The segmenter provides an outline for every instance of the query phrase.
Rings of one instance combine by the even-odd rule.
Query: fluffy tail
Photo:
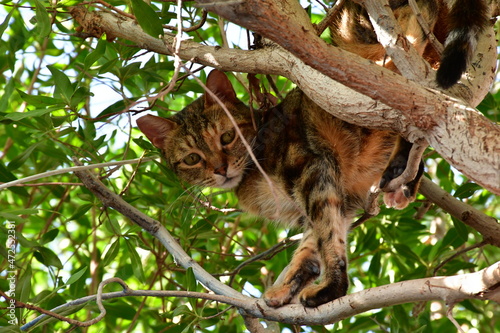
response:
[[[484,0],[456,0],[450,10],[448,17],[448,36],[445,42],[445,48],[442,57],[440,66],[437,72],[437,76],[436,80],[439,86],[446,89],[452,86],[460,80],[461,76],[466,70],[475,52],[477,44],[478,36],[486,27],[488,23],[488,6]]]

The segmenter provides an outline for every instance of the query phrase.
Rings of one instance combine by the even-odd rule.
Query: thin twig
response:
[[[188,28],[182,28],[182,31],[185,32],[191,32],[197,30],[202,27],[205,23],[209,12],[203,9],[202,12],[202,16],[199,22],[192,26]],[[163,28],[175,31],[179,31],[179,26],[163,25]]]
[[[41,320],[48,316],[61,320],[80,327],[86,327],[94,324],[103,318],[106,313],[102,300],[106,300],[132,296],[163,297],[184,297],[210,300],[232,305],[240,308],[245,306],[241,303],[245,301],[226,296],[199,292],[185,291],[179,291],[135,290],[130,289],[124,281],[118,278],[111,278],[100,282],[97,294],[80,298],[59,306],[49,311],[23,302],[16,301],[16,308],[24,308],[42,313],[42,315],[36,318],[22,327],[21,330],[26,330],[32,327]],[[83,304],[94,300],[101,312],[98,317],[88,321],[83,322],[64,317],[55,312],[70,307]],[[118,283],[123,286],[123,291],[117,292],[103,293],[102,291],[105,286],[111,283]],[[0,294],[8,300],[12,299],[0,290]]]
[[[134,159],[130,160],[116,161],[110,162],[93,164],[84,166],[83,165],[79,166],[70,167],[62,169],[55,170],[49,171],[20,179],[5,183],[0,184],[0,190],[26,183],[32,181],[52,176],[78,171],[82,171],[92,169],[102,168],[112,166],[131,164],[139,163],[142,159]],[[149,161],[155,158],[145,158],[141,161]]]
[[[484,238],[481,242],[474,244],[459,251],[458,251],[452,255],[448,258],[444,260],[435,267],[433,271],[433,276],[436,276],[437,272],[446,264],[455,258],[465,253],[474,249],[482,247],[490,243],[486,240]]]
[[[440,57],[443,52],[444,48],[442,44],[438,41],[434,34],[431,30],[428,23],[422,15],[415,0],[408,0],[409,4],[410,7],[415,15],[420,26],[424,32],[432,46],[438,54]]]
[[[459,333],[465,333],[461,326],[460,325],[453,316],[453,309],[455,305],[455,301],[450,304],[448,304],[448,307],[446,313],[447,318],[452,322],[457,329]]]
[[[232,272],[225,274],[231,276],[229,283],[230,287],[231,286],[235,276],[240,272],[242,268],[254,262],[261,260],[269,260],[279,253],[287,248],[295,245],[299,242],[302,237],[302,234],[299,234],[285,239],[284,240],[265,251],[245,261],[236,267]]]

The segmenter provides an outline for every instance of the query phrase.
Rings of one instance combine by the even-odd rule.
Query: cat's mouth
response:
[[[231,189],[237,186],[241,180],[242,177],[240,176],[228,177],[226,176],[218,182],[218,187],[226,189]]]

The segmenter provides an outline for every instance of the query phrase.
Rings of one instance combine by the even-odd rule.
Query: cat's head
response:
[[[210,94],[206,94],[170,118],[165,118],[149,115],[143,116],[136,121],[139,128],[157,148],[161,150],[169,166],[177,175],[181,179],[195,185],[224,188],[232,188],[237,186],[242,178],[246,167],[250,160],[248,152],[226,112]],[[256,133],[254,128],[250,111],[244,104],[237,99],[235,92],[227,76],[222,72],[215,70],[208,75],[206,85],[224,104],[230,112],[246,140],[250,145],[254,140]]]

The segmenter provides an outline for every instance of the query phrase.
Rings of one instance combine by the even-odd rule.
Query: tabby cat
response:
[[[297,88],[289,93],[282,103],[262,114],[254,113],[255,129],[249,108],[238,100],[229,80],[224,73],[214,70],[208,76],[206,85],[224,104],[233,117],[244,138],[251,146],[256,159],[271,181],[272,187],[255,165],[229,117],[215,99],[207,94],[168,119],[147,115],[136,120],[140,129],[156,147],[161,149],[168,165],[182,179],[192,184],[223,188],[235,188],[240,204],[248,212],[304,229],[304,237],[295,253],[282,284],[273,287],[264,294],[268,305],[276,307],[289,303],[294,296],[299,293],[301,302],[308,307],[313,307],[344,295],[348,285],[346,270],[347,264],[346,250],[347,232],[357,209],[365,207],[371,187],[379,182],[393,149],[396,136],[390,132],[366,129],[341,121],[323,110]],[[321,274],[322,280],[321,284],[312,284]]]
[[[251,113],[248,107],[238,100],[230,81],[224,73],[214,70],[208,75],[206,86],[215,96],[207,93],[169,119],[148,115],[137,119],[138,127],[162,153],[168,165],[182,180],[196,185],[223,188],[234,188],[242,208],[251,213],[295,227],[303,227],[304,235],[281,281],[265,292],[264,299],[269,306],[278,307],[298,299],[304,306],[314,307],[345,295],[348,287],[346,246],[348,229],[357,210],[366,208],[371,187],[388,182],[404,170],[410,144],[402,141],[393,153],[398,136],[391,132],[368,129],[346,123],[323,110],[298,89],[292,90],[280,104],[263,113]],[[404,207],[414,198],[422,168],[416,178],[399,191],[400,195],[392,195],[390,203],[398,208]],[[359,8],[347,2],[346,10],[352,9],[351,14],[363,15]],[[337,39],[336,43],[348,49],[345,43],[355,43],[357,39]],[[390,1],[396,12],[406,6],[402,1]],[[352,35],[362,39],[365,32],[358,29]],[[250,156],[243,139],[250,145],[255,159]],[[258,161],[267,178],[263,175],[255,161]],[[228,116],[224,109],[228,111],[233,119]],[[468,35],[463,31],[457,35]],[[354,50],[362,49],[358,44]],[[319,278],[319,284],[312,283]],[[457,81],[453,78],[445,82]],[[429,0],[426,4],[435,3]]]

